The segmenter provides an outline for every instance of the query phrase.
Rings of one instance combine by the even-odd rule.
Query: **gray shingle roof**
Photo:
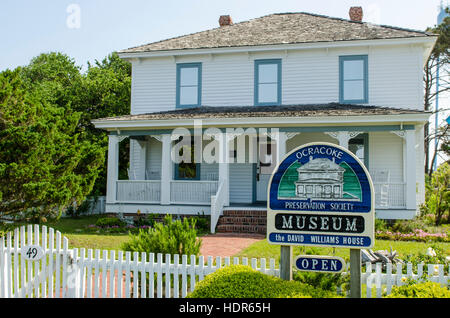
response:
[[[307,117],[330,116],[352,116],[385,115],[422,114],[426,113],[424,111],[407,109],[402,109],[385,107],[334,103],[327,104],[313,104],[295,105],[273,106],[205,106],[167,111],[135,115],[128,115],[98,119],[94,121],[116,121],[139,120],[154,120],[177,119],[195,119],[218,118],[268,117]]]
[[[389,26],[366,23],[308,13],[301,12],[297,13],[284,13],[272,14],[258,18],[226,26],[173,38],[143,45],[123,50],[118,53],[135,53],[156,51],[230,47],[287,44],[341,41],[422,37],[431,35],[425,32]]]

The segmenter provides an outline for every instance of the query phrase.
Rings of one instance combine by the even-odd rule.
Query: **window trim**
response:
[[[369,98],[368,85],[368,55],[347,55],[345,56],[339,56],[339,102],[344,104],[344,103],[348,104],[361,103],[368,103]],[[363,73],[364,89],[364,98],[355,100],[345,100],[344,97],[344,77],[343,79],[344,73],[344,61],[354,61],[362,60],[364,64],[363,70],[364,74]]]
[[[281,105],[282,81],[282,59],[262,59],[258,60],[254,60],[254,105],[257,106],[272,106],[272,105],[276,106]],[[260,103],[258,102],[259,98],[259,65],[266,65],[269,64],[276,64],[278,68],[277,73],[277,102],[268,102]]]
[[[176,66],[176,107],[177,109],[184,108],[197,107],[201,106],[202,81],[202,64],[203,63],[200,62],[196,63],[177,63]],[[198,88],[197,93],[197,101],[199,101],[195,104],[181,104],[180,101],[180,94],[181,90],[180,89],[181,79],[180,75],[182,67],[183,68],[197,68],[198,70],[198,77],[197,84]]]

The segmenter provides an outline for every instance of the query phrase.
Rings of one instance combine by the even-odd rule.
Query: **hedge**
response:
[[[196,286],[195,290],[186,297],[191,298],[325,298],[338,297],[335,293],[314,288],[313,286],[295,281],[286,281],[276,277],[261,273],[253,269],[249,266],[241,265],[230,265],[222,268],[208,275],[201,281]]]

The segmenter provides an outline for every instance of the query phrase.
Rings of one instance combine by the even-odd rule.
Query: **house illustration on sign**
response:
[[[298,181],[295,182],[296,188],[296,196],[300,198],[321,199],[329,199],[333,198],[342,199],[343,197],[344,175],[345,169],[335,163],[334,159],[330,160],[326,158],[318,158],[314,159],[310,156],[310,161],[297,169],[298,175]]]

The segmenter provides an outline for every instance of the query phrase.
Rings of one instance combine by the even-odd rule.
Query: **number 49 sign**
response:
[[[33,261],[37,261],[41,259],[44,255],[44,251],[41,246],[37,245],[26,245],[21,248],[21,252],[22,256],[25,260]]]

